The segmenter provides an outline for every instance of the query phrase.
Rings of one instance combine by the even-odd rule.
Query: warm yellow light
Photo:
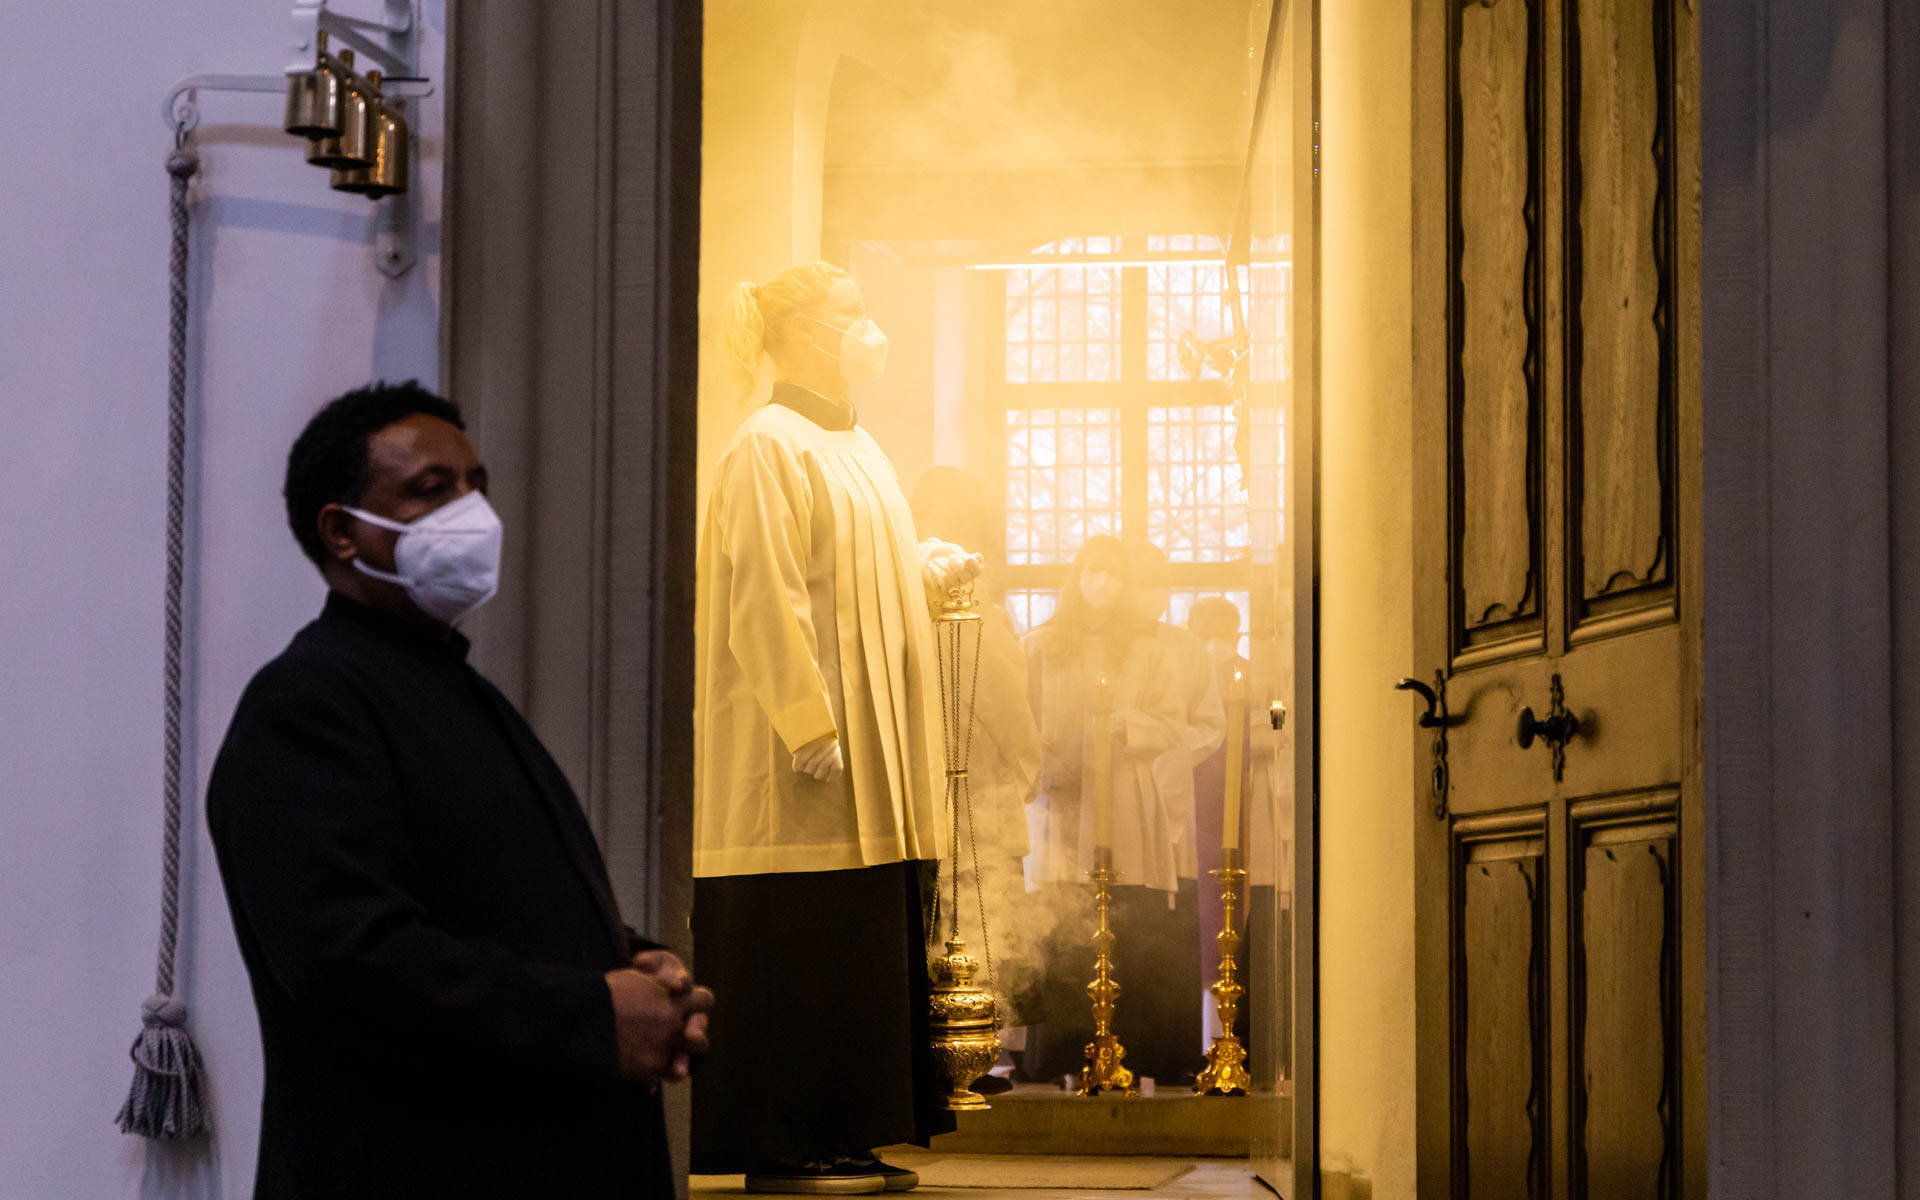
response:
[[[1086,267],[1209,266],[1220,266],[1225,260],[1223,256],[1204,257],[1147,258],[1057,257],[1052,256],[1017,262],[963,264],[965,269],[1003,271],[1056,267]],[[1248,260],[1254,265],[1280,264],[1289,260],[1277,257],[1265,256]]]

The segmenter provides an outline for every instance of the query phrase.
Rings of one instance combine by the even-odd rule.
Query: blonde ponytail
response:
[[[850,277],[845,270],[824,261],[790,267],[760,285],[742,281],[729,296],[722,335],[727,358],[736,375],[743,394],[752,391],[763,357],[780,350],[779,341],[787,318],[793,314],[817,312],[823,309],[835,282]]]
[[[758,286],[748,282],[741,282],[734,289],[728,300],[723,330],[723,341],[728,363],[735,374],[739,389],[743,393],[751,391],[757,378],[760,361],[765,352],[765,319],[758,303]]]

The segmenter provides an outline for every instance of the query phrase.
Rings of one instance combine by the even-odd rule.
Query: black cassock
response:
[[[208,822],[259,1015],[266,1067],[256,1197],[393,1197],[672,1196],[672,1177],[659,1098],[647,1088],[621,1081],[606,973],[644,944],[622,924],[597,846],[569,784],[514,707],[467,663],[465,638],[428,636],[334,595],[284,653],[257,673],[241,699],[215,765],[207,797]]]

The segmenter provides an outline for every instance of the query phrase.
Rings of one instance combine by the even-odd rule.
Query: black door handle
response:
[[[1394,686],[1396,690],[1412,691],[1425,702],[1425,712],[1417,717],[1420,728],[1443,728],[1447,719],[1444,699],[1445,677],[1436,673],[1436,683],[1440,691],[1436,692],[1435,688],[1412,678],[1402,678]]]
[[[1412,691],[1425,702],[1425,712],[1417,717],[1419,727],[1433,730],[1431,782],[1434,818],[1444,819],[1448,812],[1447,799],[1450,786],[1450,776],[1447,758],[1447,729],[1451,722],[1446,699],[1446,677],[1444,671],[1436,671],[1432,687],[1413,678],[1402,678],[1394,686],[1397,690]]]
[[[1530,707],[1523,707],[1519,718],[1518,741],[1522,749],[1530,748],[1536,737],[1550,745],[1563,744],[1578,734],[1579,726],[1578,719],[1570,713],[1563,713],[1543,719],[1537,718]]]
[[[1545,718],[1537,717],[1529,706],[1522,708],[1518,721],[1517,740],[1520,749],[1529,749],[1537,739],[1545,743],[1550,751],[1554,781],[1563,781],[1566,745],[1580,732],[1580,722],[1576,715],[1566,708],[1561,676],[1556,673],[1551,678],[1549,711]]]

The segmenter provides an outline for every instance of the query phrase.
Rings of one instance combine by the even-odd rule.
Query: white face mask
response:
[[[817,318],[808,318],[825,327],[841,334],[839,354],[821,346],[822,351],[840,362],[842,375],[849,384],[873,381],[882,377],[887,360],[888,338],[871,317],[861,319],[843,330]]]
[[[1118,577],[1109,573],[1096,571],[1084,574],[1079,584],[1082,597],[1093,610],[1103,612],[1111,608],[1120,598],[1121,583]]]
[[[381,572],[356,557],[353,565],[367,576],[404,587],[415,606],[427,615],[448,624],[456,623],[492,597],[497,590],[502,549],[502,524],[483,494],[475,490],[407,524],[348,506],[345,510],[360,520],[400,533],[394,549],[396,573]]]

